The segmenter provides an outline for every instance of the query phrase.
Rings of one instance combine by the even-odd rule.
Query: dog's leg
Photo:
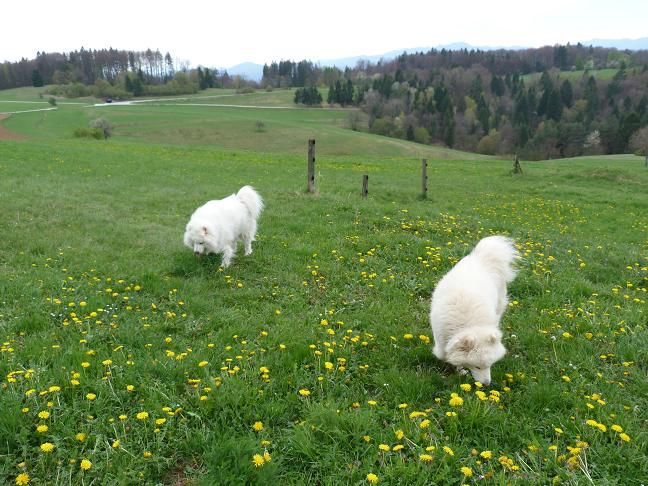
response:
[[[246,256],[252,254],[252,242],[255,241],[256,227],[257,227],[256,222],[257,221],[253,221],[250,226],[249,231],[242,235],[242,239],[244,244],[245,254]]]
[[[226,246],[223,252],[222,264],[223,268],[227,268],[231,264],[231,260],[232,260],[235,254],[235,250],[230,246]]]
[[[252,252],[252,243],[253,239],[250,234],[246,234],[242,236],[242,238],[244,246],[244,253],[246,256],[251,254]]]

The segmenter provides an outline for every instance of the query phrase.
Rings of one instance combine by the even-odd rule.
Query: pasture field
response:
[[[0,142],[0,481],[9,484],[348,484],[646,484],[648,476],[648,306],[648,171],[639,157],[625,156],[522,163],[524,176],[510,176],[511,162],[382,139],[344,129],[344,111],[150,105],[84,108],[66,104],[55,111],[11,116],[2,125],[30,140]],[[458,376],[432,356],[428,301],[436,282],[483,237],[492,234],[512,235],[524,257],[502,323],[508,355],[494,366],[492,386],[482,388],[467,376]],[[204,201],[230,194],[246,183],[255,186],[267,202],[252,256],[238,255],[229,269],[219,269],[220,256],[198,259],[182,245],[182,232],[191,212]],[[99,115],[115,124],[115,136],[107,141],[73,139],[70,132]],[[316,195],[305,194],[306,139],[317,138]],[[420,198],[420,159],[429,156],[429,195]],[[369,198],[360,198],[361,174],[369,174]],[[256,119],[263,119],[267,133],[253,131]],[[272,134],[283,133],[283,140],[272,145]],[[202,137],[189,135],[204,126]]]

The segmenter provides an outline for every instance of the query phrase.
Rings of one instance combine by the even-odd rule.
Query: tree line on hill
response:
[[[55,53],[38,52],[35,59],[28,60],[24,58],[17,62],[5,62],[0,65],[0,89],[5,89],[28,86],[56,85],[47,89],[49,94],[73,97],[92,95],[100,97],[128,98],[133,96],[187,94],[211,87],[239,87],[247,83],[237,77],[230,77],[226,71],[222,73],[215,69],[203,68],[190,69],[187,62],[176,63],[168,51],[164,56],[159,50],[131,51],[111,49],[87,50],[82,47],[80,50],[67,53]]]
[[[391,61],[375,63],[360,62],[354,69],[321,68],[306,61],[296,63],[288,61],[266,67],[262,84],[273,86],[294,86],[305,79],[314,86],[329,86],[327,103],[359,106],[368,116],[368,130],[377,134],[425,143],[440,143],[450,147],[487,154],[510,154],[515,152],[526,158],[540,159],[602,153],[622,153],[648,147],[648,51],[624,51],[608,48],[558,45],[536,49],[487,51],[471,50],[436,50],[402,55]],[[308,105],[315,96],[294,100]]]

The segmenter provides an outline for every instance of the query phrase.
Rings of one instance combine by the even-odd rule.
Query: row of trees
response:
[[[91,95],[99,96],[126,97],[132,96],[186,94],[213,87],[238,87],[242,83],[242,79],[230,77],[226,71],[222,73],[215,69],[203,68],[189,69],[188,63],[175,61],[170,53],[162,54],[159,50],[129,51],[112,49],[88,50],[83,48],[66,54],[38,52],[36,58],[31,60],[23,59],[15,63],[5,62],[0,65],[0,89],[4,89],[27,86],[57,85],[48,92],[71,97]]]

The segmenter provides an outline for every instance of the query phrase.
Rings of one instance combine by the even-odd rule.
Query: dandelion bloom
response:
[[[469,384],[465,383],[463,384],[461,384],[460,387],[463,391],[468,392],[470,392],[472,388],[473,387]]]
[[[377,475],[373,473],[368,473],[366,477],[367,481],[368,481],[373,484],[374,484],[378,483],[379,479]]]
[[[112,448],[116,449],[120,447],[120,441],[118,440],[114,440],[111,445]]]
[[[48,431],[48,426],[43,424],[39,424],[36,429],[38,433],[43,433]]]
[[[447,446],[443,446],[443,449],[445,453],[451,456],[454,456],[454,452],[451,448]]]
[[[615,424],[611,426],[611,428],[612,430],[619,433],[624,431],[623,430],[622,427],[616,424]]]
[[[165,418],[159,418],[155,420],[156,425],[163,425],[168,420]]]
[[[264,465],[265,461],[265,460],[262,455],[258,454],[255,454],[252,459],[252,461],[255,467],[260,467]]]
[[[49,453],[53,451],[55,447],[54,444],[53,444],[49,442],[44,442],[46,443],[41,444],[40,449],[45,453]]]
[[[139,420],[144,420],[148,418],[149,417],[149,413],[145,411],[143,411],[138,413],[137,412],[136,418]]]
[[[307,389],[300,389],[298,393],[302,396],[304,397],[308,397],[309,396],[311,392]]]
[[[259,421],[256,421],[253,425],[253,429],[256,431],[260,431],[264,429],[264,427],[263,422]]]
[[[419,457],[421,461],[426,462],[430,462],[433,460],[433,456],[429,454],[420,454]]]
[[[80,442],[83,442],[86,438],[86,434],[82,433],[78,433],[75,435],[75,439]]]
[[[492,456],[492,452],[488,450],[484,451],[483,451],[479,454],[482,458],[487,460],[491,458]]]
[[[266,451],[265,451],[263,455],[265,462],[270,462],[272,458],[270,454]]]
[[[16,477],[15,482],[18,485],[25,485],[29,484],[30,480],[30,476],[26,473],[21,473]]]
[[[454,407],[458,407],[462,406],[464,402],[462,398],[457,395],[456,393],[452,393],[451,395],[451,399],[449,401],[449,405]]]
[[[92,393],[88,393],[87,395],[86,393],[86,399],[90,401],[92,401],[96,399],[96,394]]]
[[[405,435],[403,431],[399,429],[400,430],[395,431],[395,435],[398,440],[401,440],[404,436]]]
[[[152,453],[149,451],[144,451],[143,453],[143,457],[145,458],[149,458],[152,457]]]
[[[204,367],[208,365],[209,364],[208,361],[204,361],[204,360],[198,363],[199,368],[200,367]]]
[[[50,417],[50,413],[47,411],[42,411],[38,413],[38,417],[42,419],[47,419]]]
[[[379,450],[386,452],[389,452],[391,449],[389,445],[385,444],[379,444]]]
[[[619,436],[622,440],[626,442],[630,442],[630,436],[625,433],[623,433],[619,434]]]
[[[134,391],[135,387],[132,385],[127,385],[126,389],[130,392]]]
[[[431,423],[429,419],[426,419],[422,421],[421,422],[419,426],[421,427],[419,428],[425,428],[429,427],[430,423]]]
[[[464,466],[460,468],[460,470],[465,477],[471,477],[473,474],[473,472],[471,468]]]
[[[127,416],[123,414],[120,414],[122,415],[118,415],[120,416],[118,417],[120,421],[125,421],[127,418]]]
[[[397,452],[403,449],[405,447],[401,444],[397,444],[399,445],[394,446],[392,450],[395,452]]]
[[[406,403],[403,403],[399,404],[398,408],[400,409],[404,409],[408,407],[408,404]]]
[[[80,463],[80,468],[85,471],[91,469],[92,465],[91,461],[87,459],[83,459]]]

